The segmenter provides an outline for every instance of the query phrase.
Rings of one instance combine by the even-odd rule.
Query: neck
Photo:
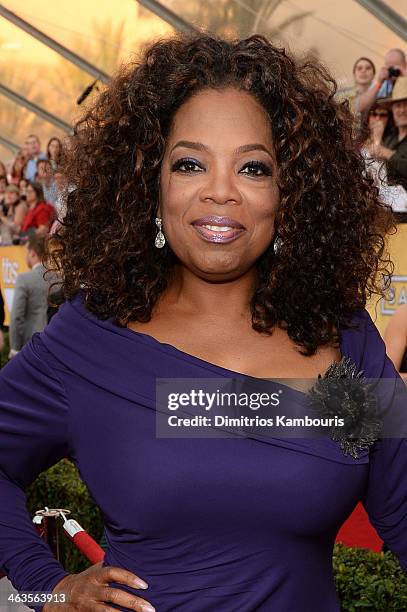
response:
[[[358,94],[362,94],[363,93],[369,89],[370,83],[366,83],[368,84],[358,84],[356,85],[356,89]]]
[[[186,316],[202,317],[206,319],[224,319],[229,325],[233,322],[241,321],[242,317],[247,318],[250,314],[250,301],[256,285],[257,275],[255,267],[236,279],[223,281],[207,280],[199,277],[183,266],[179,266],[175,268],[173,279],[165,292],[160,297],[157,306],[158,312],[162,307],[164,312],[174,308],[178,313],[182,312]]]
[[[398,131],[399,133],[399,141],[401,141],[406,135],[407,137],[407,126],[402,126],[404,127],[399,127]]]

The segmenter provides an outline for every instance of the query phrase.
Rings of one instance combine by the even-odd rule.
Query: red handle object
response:
[[[63,525],[65,532],[75,545],[92,564],[95,564],[103,560],[105,553],[103,549],[99,545],[79,524],[78,522],[73,519],[65,520]]]

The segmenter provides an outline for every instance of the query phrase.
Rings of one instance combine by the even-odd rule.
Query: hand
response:
[[[378,73],[376,80],[380,83],[389,78],[389,73],[387,68],[386,67],[382,67]]]
[[[388,148],[379,143],[372,143],[366,147],[372,157],[379,160],[388,160],[394,155],[395,151]]]
[[[67,575],[54,587],[52,593],[65,593],[67,597],[67,603],[62,604],[64,612],[76,612],[80,610],[92,612],[115,612],[115,608],[108,606],[103,602],[111,602],[116,605],[140,612],[155,612],[155,608],[145,600],[126,591],[108,586],[108,582],[115,582],[124,584],[133,588],[142,588],[143,581],[131,572],[118,567],[110,566],[102,567],[102,561],[80,573]],[[61,612],[61,603],[48,602],[43,607],[43,612]]]
[[[371,137],[372,142],[376,145],[377,145],[381,144],[385,127],[385,123],[379,119],[371,123],[370,131]]]

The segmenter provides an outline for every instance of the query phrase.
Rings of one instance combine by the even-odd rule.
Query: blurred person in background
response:
[[[40,236],[45,236],[48,232],[51,224],[55,215],[54,209],[52,205],[45,202],[45,200],[42,185],[37,182],[30,182],[27,188],[27,199],[28,211],[23,222],[21,229],[21,234],[25,235],[34,233]]]
[[[41,159],[46,159],[46,153],[41,152],[41,148],[40,141],[37,135],[32,134],[27,137],[26,144],[28,159],[27,164],[25,170],[25,178],[30,181],[34,180],[37,170],[37,162]]]
[[[380,104],[382,108],[391,109],[394,122],[394,128],[390,131],[388,135],[384,135],[384,125],[377,125],[375,132],[375,140],[369,147],[369,152],[372,157],[386,163],[387,176],[389,184],[396,185],[401,185],[407,189],[407,80],[407,76],[398,77],[396,84],[393,89],[391,97],[385,100],[379,100]]]
[[[20,199],[22,200],[26,200],[26,194],[28,185],[28,181],[25,178],[21,178],[18,184],[20,195]]]
[[[344,90],[338,92],[338,100],[348,100],[352,111],[355,115],[359,117],[359,127],[361,130],[367,118],[368,111],[376,101],[377,92],[387,75],[387,71],[383,67],[375,79],[376,69],[374,63],[368,57],[361,57],[354,63],[353,70],[354,86],[348,89]]]
[[[5,165],[1,160],[0,163],[0,176],[6,176],[7,178],[7,170]]]
[[[395,311],[391,317],[383,336],[386,347],[386,352],[389,357],[405,382],[407,383],[407,304],[401,304]]]
[[[368,114],[367,137],[361,151],[366,160],[366,168],[367,172],[373,179],[379,190],[379,196],[381,201],[391,206],[394,212],[407,212],[407,191],[400,185],[388,185],[387,168],[385,161],[372,157],[371,151],[373,151],[391,134],[394,129],[393,117],[391,111],[383,105],[376,102]]]
[[[401,76],[407,76],[407,66],[406,55],[403,50],[394,48],[388,51],[384,58],[384,66],[381,71],[381,75],[384,71],[385,76],[377,93],[377,98],[384,98],[390,96],[398,77]]]
[[[20,180],[24,178],[24,173],[27,161],[28,160],[21,149],[16,155],[13,162],[10,170],[9,179],[9,183],[14,184],[18,186]]]
[[[11,184],[6,188],[5,197],[5,205],[7,208],[7,213],[6,217],[8,224],[13,226],[15,232],[17,235],[20,231],[26,215],[29,210],[25,201],[20,199],[20,194],[17,186]]]
[[[0,210],[2,210],[6,213],[6,208],[5,210],[4,205],[5,191],[8,184],[8,183],[6,175],[0,175]]]
[[[13,357],[31,338],[34,333],[42,331],[47,323],[48,295],[49,284],[43,278],[45,268],[42,262],[45,251],[45,238],[37,236],[30,236],[26,248],[26,261],[31,271],[18,274],[15,286],[9,326],[10,338],[10,349],[9,358]]]
[[[37,168],[36,179],[42,185],[44,194],[45,201],[53,205],[55,205],[56,200],[58,195],[58,188],[55,180],[53,171],[51,163],[48,159],[44,160],[39,160],[37,164]]]
[[[48,143],[46,151],[47,153],[47,157],[51,164],[53,172],[55,172],[60,164],[62,151],[62,145],[61,141],[56,137],[52,137]]]
[[[345,97],[350,101],[350,106],[353,113],[365,113],[368,109],[374,99],[368,98],[368,105],[363,94],[370,91],[376,71],[374,63],[368,58],[364,57],[360,57],[355,63],[353,67],[353,71],[354,85]]]

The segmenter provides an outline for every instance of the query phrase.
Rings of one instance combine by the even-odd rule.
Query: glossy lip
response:
[[[198,233],[200,237],[206,241],[214,243],[227,243],[232,241],[236,239],[245,232],[245,228],[234,228],[227,231],[217,232],[204,227],[200,225],[193,225],[194,230]]]

